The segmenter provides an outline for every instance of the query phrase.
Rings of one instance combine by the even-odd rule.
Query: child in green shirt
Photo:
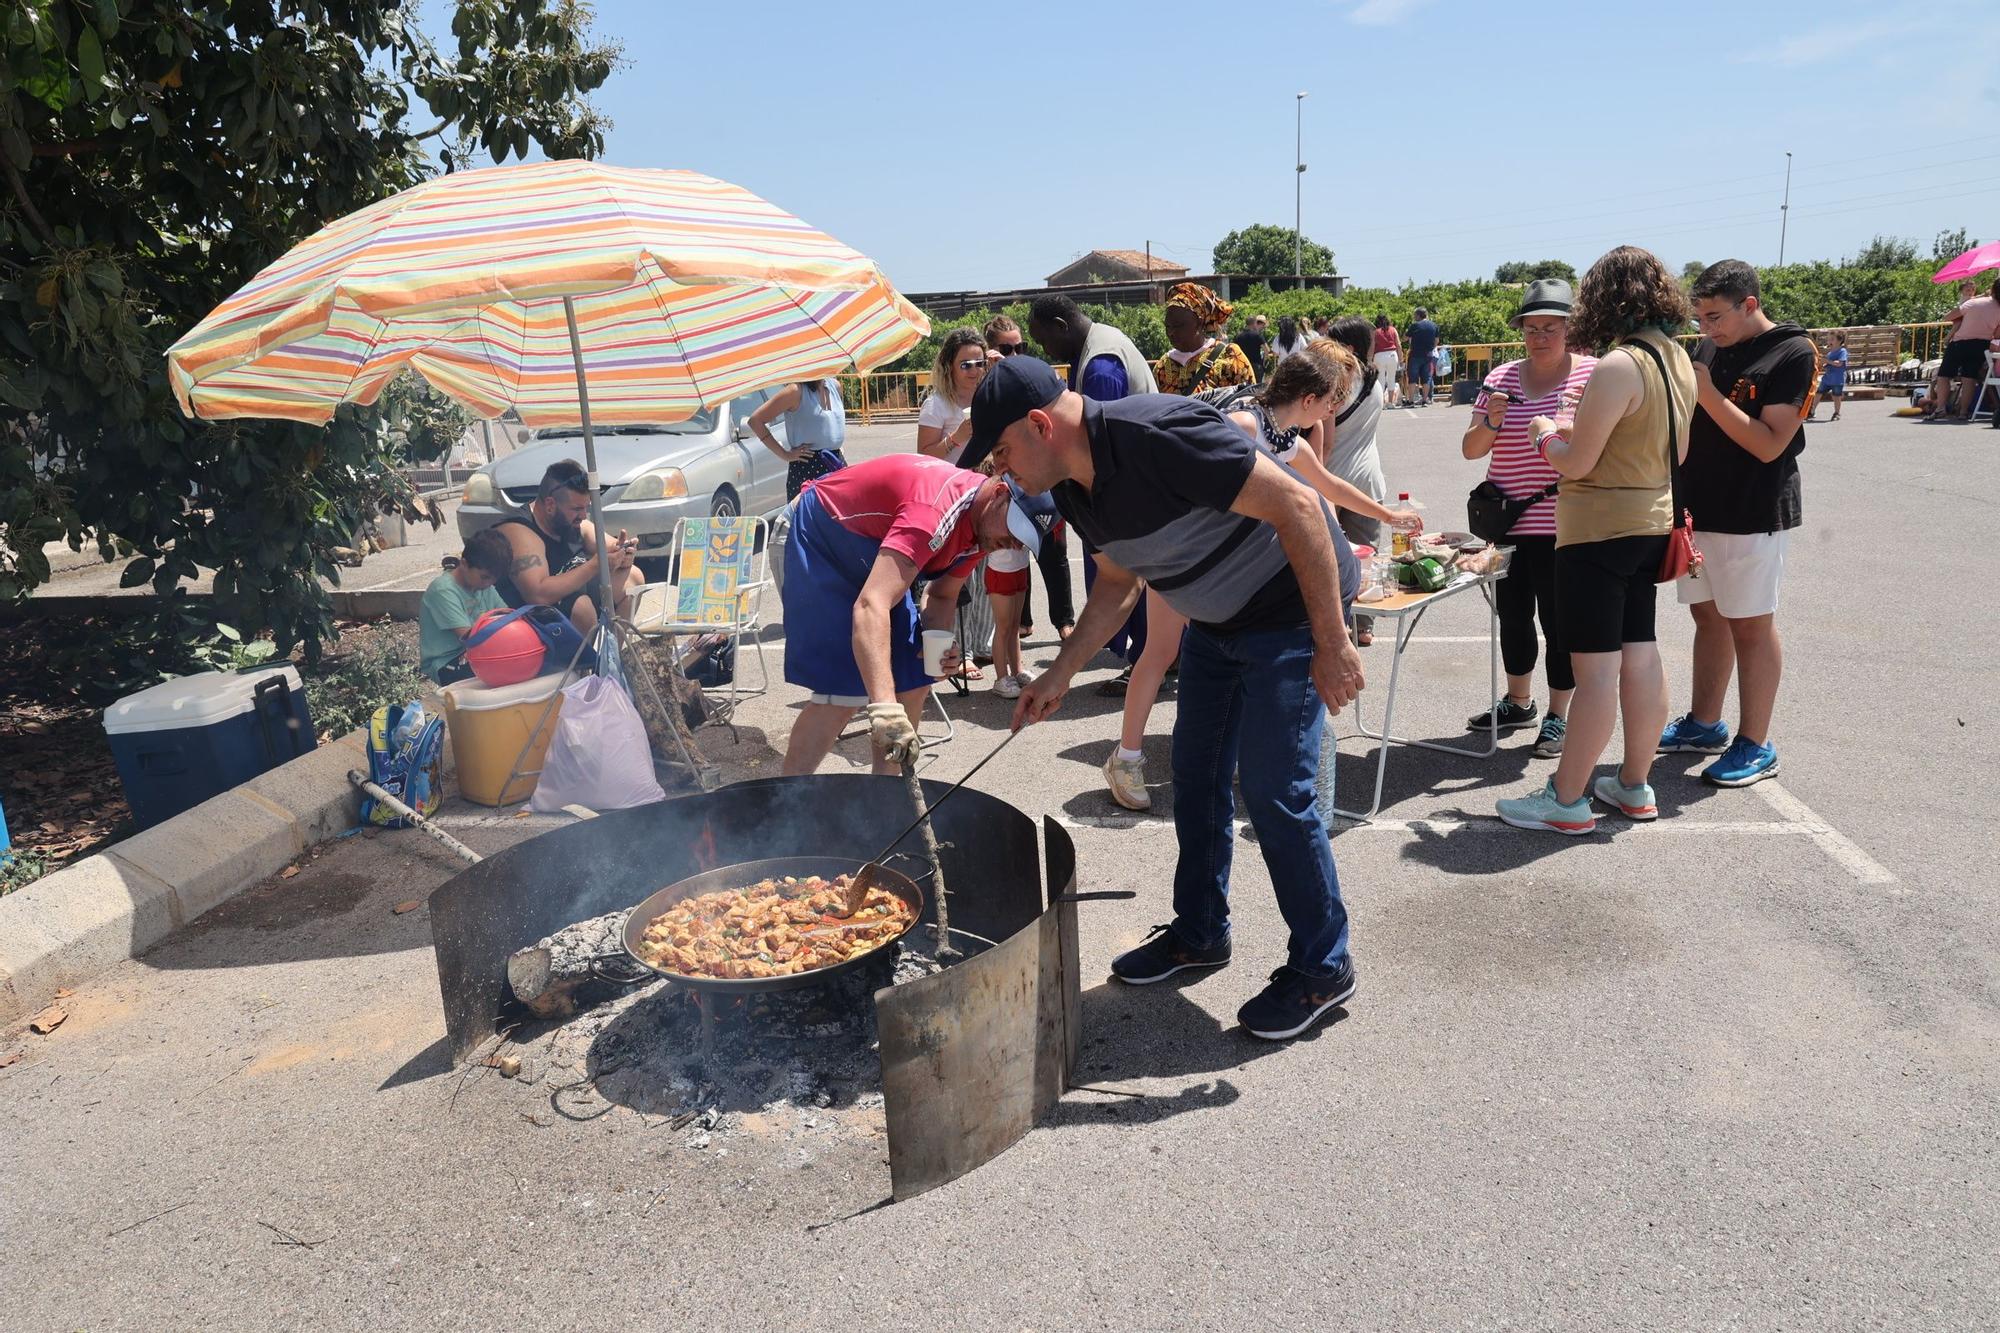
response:
[[[480,616],[491,610],[507,608],[493,584],[506,573],[513,555],[504,534],[488,528],[470,536],[456,566],[438,576],[425,591],[420,612],[420,669],[425,676],[444,686],[474,676],[462,657],[463,642]]]

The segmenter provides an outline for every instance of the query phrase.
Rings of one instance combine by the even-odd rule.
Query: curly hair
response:
[[[1669,334],[1679,333],[1690,317],[1689,304],[1678,282],[1655,255],[1637,246],[1620,246],[1599,257],[1580,282],[1568,324],[1568,343],[1574,350],[1598,351],[1645,328],[1654,328]]]

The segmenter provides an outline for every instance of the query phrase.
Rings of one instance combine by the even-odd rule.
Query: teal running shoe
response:
[[[1649,821],[1657,819],[1659,813],[1653,788],[1647,783],[1627,788],[1615,773],[1598,777],[1592,789],[1597,800],[1619,811],[1634,821]]]
[[[1557,798],[1552,777],[1542,789],[1527,797],[1496,801],[1496,812],[1504,822],[1518,828],[1553,831],[1570,836],[1578,836],[1592,832],[1596,826],[1596,819],[1587,796],[1573,804],[1565,804]]]

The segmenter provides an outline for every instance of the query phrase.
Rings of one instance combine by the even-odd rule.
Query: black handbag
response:
[[[1529,509],[1544,499],[1558,492],[1559,483],[1552,483],[1523,499],[1511,499],[1491,479],[1485,479],[1472,489],[1467,500],[1467,521],[1469,532],[1482,539],[1494,543],[1504,540]]]

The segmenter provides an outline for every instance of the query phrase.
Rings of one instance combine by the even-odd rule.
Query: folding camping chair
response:
[[[677,521],[668,564],[677,581],[643,584],[633,594],[630,620],[636,632],[648,637],[722,636],[731,657],[727,688],[704,689],[726,719],[741,699],[769,691],[770,681],[762,636],[764,590],[770,585],[764,561],[768,524],[761,518],[721,515]],[[739,686],[740,644],[746,635],[755,648],[762,684],[754,691]]]

